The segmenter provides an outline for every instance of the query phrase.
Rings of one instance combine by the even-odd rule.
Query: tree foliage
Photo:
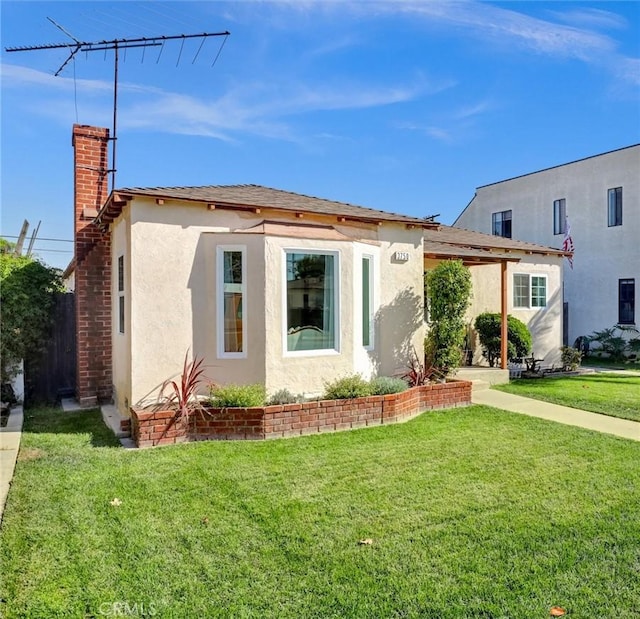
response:
[[[501,352],[501,314],[485,312],[476,317],[474,325],[479,337],[483,355],[489,363],[490,367],[494,367],[500,358]],[[508,360],[515,358],[527,356],[532,350],[532,339],[528,327],[520,320],[508,314],[507,321],[507,335],[508,343],[507,352]]]
[[[465,328],[464,315],[469,304],[471,295],[471,277],[469,271],[460,260],[442,261],[435,269],[428,273],[426,279],[429,301],[429,331],[427,337],[427,347],[433,351],[433,362],[435,367],[446,374],[460,366],[465,336]]]
[[[52,312],[55,301],[55,293],[62,290],[61,275],[59,270],[47,266],[32,258],[0,252],[0,297],[1,309],[0,332],[1,378],[4,383],[16,375],[16,367],[20,360],[41,350],[47,338],[52,319]]]

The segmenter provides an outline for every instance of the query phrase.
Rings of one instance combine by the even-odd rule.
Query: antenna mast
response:
[[[212,64],[214,66],[230,32],[205,32],[198,34],[184,34],[167,36],[126,38],[88,42],[78,40],[52,19],[46,18],[53,24],[73,40],[73,42],[57,44],[48,44],[31,46],[9,47],[4,48],[6,52],[18,52],[63,49],[69,50],[69,56],[53,75],[58,76],[78,52],[114,51],[114,84],[113,107],[113,125],[111,137],[112,147],[111,167],[105,172],[111,175],[111,190],[115,190],[116,160],[117,126],[118,78],[119,56],[119,50],[135,48],[160,47],[157,61],[158,63],[166,42],[178,40],[182,42],[177,64],[179,64],[185,41],[189,39],[201,39],[200,45],[193,59],[192,65],[200,52],[205,40],[211,37],[225,37]]]

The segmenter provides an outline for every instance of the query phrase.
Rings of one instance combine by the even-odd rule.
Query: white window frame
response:
[[[548,275],[544,273],[526,273],[518,272],[513,274],[512,283],[513,290],[512,299],[512,305],[514,310],[541,310],[547,307],[549,296]],[[528,278],[528,305],[516,305],[515,290],[515,279],[517,276],[526,277]],[[537,278],[544,279],[545,283],[545,301],[544,305],[532,305],[533,293],[533,278]]]
[[[339,250],[297,247],[284,247],[282,251],[282,306],[282,321],[281,325],[282,339],[282,349],[284,357],[310,357],[338,355],[341,351],[341,322],[340,318],[341,308],[340,302],[341,296],[341,256]],[[334,256],[334,297],[333,301],[335,310],[334,315],[334,332],[335,336],[333,348],[292,351],[288,350],[288,337],[287,272],[287,254],[328,255]]]
[[[364,302],[364,288],[363,290],[364,278],[363,266],[366,259],[369,265],[368,282],[369,328],[368,338],[370,343],[364,344],[364,306],[361,307],[360,317],[361,323],[359,344],[366,350],[369,351],[375,350],[374,327],[375,305],[374,307],[375,259],[373,254],[364,253],[360,255],[360,273],[361,275],[359,284],[361,304]]]
[[[247,254],[245,245],[219,245],[216,249],[216,324],[217,358],[222,359],[243,359],[248,357],[248,333],[247,328],[248,324],[247,291],[247,263],[246,256]],[[242,303],[242,344],[243,350],[240,352],[228,352],[224,350],[224,254],[228,252],[240,252],[242,257],[242,281],[241,285]]]

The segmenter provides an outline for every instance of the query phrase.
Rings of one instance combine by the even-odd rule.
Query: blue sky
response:
[[[81,41],[226,31],[232,32],[213,67],[222,38],[209,38],[196,58],[197,44],[166,44],[159,59],[155,50],[130,50],[120,63],[117,186],[171,186],[253,183],[415,216],[439,215],[438,220],[450,225],[471,199],[478,186],[640,142],[640,2],[457,2],[449,1],[337,2],[14,2],[2,0],[2,235],[17,235],[25,217],[33,227],[41,220],[39,238],[72,239],[73,182],[71,136],[73,122],[111,127],[113,59],[99,52],[79,56],[57,77],[52,76],[68,55],[64,50],[6,53],[3,48],[71,41],[47,16]],[[63,268],[72,256],[70,242],[37,241],[36,252],[46,263]]]

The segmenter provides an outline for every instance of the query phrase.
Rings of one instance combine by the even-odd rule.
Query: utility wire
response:
[[[36,240],[42,240],[60,242],[67,242],[74,243],[73,239],[63,239],[53,238],[37,237]],[[0,238],[19,238],[18,236],[14,235],[6,235],[2,234]]]

